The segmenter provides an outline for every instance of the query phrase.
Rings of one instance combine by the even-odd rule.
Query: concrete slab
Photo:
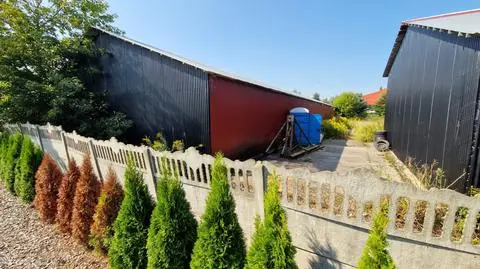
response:
[[[401,177],[395,169],[384,159],[384,153],[376,151],[371,143],[364,144],[353,140],[325,140],[323,143],[324,148],[304,155],[295,159],[282,158],[279,154],[270,155],[264,159],[278,166],[284,166],[288,169],[299,168],[308,168],[311,172],[326,171],[334,171],[347,172],[358,168],[362,168],[371,170],[387,180],[402,181]]]

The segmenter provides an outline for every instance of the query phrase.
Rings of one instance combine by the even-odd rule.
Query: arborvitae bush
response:
[[[8,148],[9,135],[10,136],[8,132],[3,131],[0,135],[0,177],[2,176],[1,173],[1,169],[3,166],[3,161],[6,155],[6,152]]]
[[[288,230],[286,214],[281,205],[280,197],[278,193],[279,187],[278,177],[272,174],[269,179],[268,189],[264,199],[265,213],[264,221],[262,224],[258,216],[256,220],[256,231],[253,237],[253,240],[247,256],[247,263],[246,268],[253,269],[262,268],[271,269],[287,269],[298,268],[295,262],[295,255],[296,251],[292,243],[291,237]]]
[[[206,201],[206,208],[198,229],[198,238],[195,244],[192,257],[191,266],[192,269],[201,268],[213,269],[222,268],[243,268],[244,266],[246,253],[243,233],[239,224],[237,216],[235,212],[235,202],[229,188],[227,173],[227,169],[221,155],[217,153],[212,170],[212,175],[211,188]]]
[[[35,179],[34,177],[42,158],[43,153],[41,151],[31,140],[28,136],[24,136],[23,141],[21,153],[18,161],[16,165],[16,171],[15,175],[14,188],[16,195],[20,197],[21,200],[28,203],[32,202],[35,196]]]
[[[118,181],[115,172],[110,168],[105,182],[103,186],[99,200],[95,210],[94,221],[91,227],[91,232],[90,245],[99,253],[105,254],[108,251],[111,239],[113,236],[113,228],[112,226],[118,214],[123,198],[123,191],[122,187]]]
[[[2,178],[6,189],[14,194],[14,189],[15,173],[17,169],[15,169],[17,162],[21,152],[23,137],[21,134],[16,134],[11,136],[9,140],[9,144],[7,152],[3,163],[2,172]]]
[[[54,160],[50,156],[49,154],[45,153],[41,164],[35,175],[35,193],[36,193],[34,201],[35,207],[39,210],[40,218],[48,223],[53,223],[55,219],[57,207],[57,201],[58,191],[61,181],[62,173]]]
[[[388,222],[388,203],[382,202],[379,212],[375,216],[372,229],[368,238],[362,255],[358,263],[357,268],[362,269],[388,269],[395,268],[394,262],[387,249],[389,245],[387,241],[387,234],[385,230],[387,226]]]
[[[113,225],[114,231],[114,235],[108,253],[109,261],[111,268],[145,268],[147,265],[146,247],[150,217],[153,209],[153,202],[146,185],[144,184],[142,174],[134,166],[133,162],[129,161],[125,174],[125,181],[124,198],[122,202],[118,216]]]
[[[185,192],[180,181],[172,175],[164,174],[158,184],[157,189],[157,194],[158,200],[152,215],[150,225],[147,244],[148,268],[152,269],[157,268],[165,268],[188,269],[194,244],[197,237],[197,223],[193,215],[190,210],[190,206],[186,198]]]
[[[71,228],[72,236],[81,242],[87,244],[89,235],[90,227],[93,222],[93,217],[98,200],[99,195],[100,193],[101,185],[94,172],[89,154],[85,154],[82,165],[80,169],[80,177],[75,188],[75,195],[73,201],[73,206],[71,224]]]
[[[71,233],[71,220],[73,208],[73,198],[75,195],[75,191],[77,183],[80,177],[80,171],[75,161],[73,159],[69,161],[67,173],[63,176],[61,184],[59,190],[57,206],[56,222],[58,226],[60,231],[64,233]]]

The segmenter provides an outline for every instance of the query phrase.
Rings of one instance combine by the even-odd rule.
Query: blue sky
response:
[[[111,10],[119,16],[116,25],[127,33],[128,37],[224,71],[279,87],[288,91],[298,90],[305,96],[311,97],[314,92],[318,92],[321,97],[331,97],[343,91],[352,91],[366,93],[377,90],[381,86],[386,86],[387,81],[381,77],[401,21],[408,19],[476,8],[480,7],[479,1],[458,0],[452,1],[441,0],[365,1],[323,1],[251,0],[235,1],[231,0],[161,1],[157,0],[121,1],[109,1]]]

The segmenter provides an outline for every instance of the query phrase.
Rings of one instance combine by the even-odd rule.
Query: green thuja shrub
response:
[[[362,269],[390,269],[395,268],[394,262],[387,249],[389,245],[387,241],[387,234],[385,230],[388,223],[388,203],[382,203],[379,211],[376,215],[374,219],[373,226],[371,230],[361,257],[357,265],[357,268]]]
[[[11,136],[8,143],[9,143],[8,149],[5,156],[2,166],[2,178],[5,188],[10,192],[14,193],[15,172],[19,172],[16,168],[16,164],[20,155],[22,146],[23,136],[20,134],[16,134]]]
[[[120,210],[113,226],[114,234],[108,253],[110,268],[145,268],[147,264],[146,246],[147,240],[150,217],[153,209],[153,202],[146,185],[144,184],[142,174],[134,166],[133,162],[130,159],[125,174],[125,181],[124,198],[121,205]]]
[[[0,181],[3,182],[3,170],[5,158],[8,150],[10,135],[8,132],[2,132],[0,136]]]
[[[193,215],[190,210],[190,206],[186,198],[181,182],[173,176],[165,173],[159,182],[157,188],[157,194],[158,200],[152,215],[148,236],[147,246],[148,264],[148,268],[152,269],[157,268],[188,269],[193,248],[197,235],[197,223]]]
[[[282,207],[278,192],[279,188],[279,183],[277,175],[271,175],[269,179],[268,189],[264,199],[265,212],[264,222],[262,223],[257,215],[255,226],[256,230],[247,257],[247,263],[245,268],[252,269],[289,269],[298,268],[295,262],[295,256],[296,250],[292,244],[292,240],[288,230],[286,214]]]
[[[24,136],[23,140],[21,153],[15,168],[15,175],[14,186],[15,194],[20,197],[21,200],[27,203],[32,202],[35,196],[35,180],[34,176],[42,160],[43,155],[41,151],[32,141],[28,136]]]
[[[196,269],[217,269],[243,268],[246,254],[243,233],[239,224],[237,216],[235,212],[235,203],[232,195],[230,191],[227,175],[227,170],[222,157],[219,153],[215,159],[212,170],[212,175],[211,188],[206,201],[206,208],[201,220],[198,231],[198,238],[194,247],[191,264],[191,268]]]

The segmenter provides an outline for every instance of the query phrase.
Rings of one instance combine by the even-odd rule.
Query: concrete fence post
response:
[[[151,152],[149,148],[145,148],[144,155],[146,159],[146,169],[147,175],[145,179],[145,181],[150,193],[154,200],[155,201],[157,200],[156,191],[156,180],[155,173],[152,162],[152,156]]]
[[[45,151],[42,140],[39,127],[38,125],[35,125],[35,127],[38,139],[39,145],[43,153]]]
[[[88,143],[89,151],[92,163],[94,167],[95,171],[97,171],[97,174],[101,182],[103,183],[103,177],[100,168],[97,158],[96,153],[95,155],[93,144],[93,140],[89,138]]]
[[[64,147],[67,159],[67,162],[70,162],[70,157],[68,149],[68,147],[65,137],[65,133],[66,132],[62,131],[60,133],[62,143]]]
[[[253,178],[255,190],[255,196],[257,207],[257,212],[262,220],[264,219],[264,198],[267,185],[267,178],[268,176],[267,171],[263,164],[260,162],[256,162],[253,168]]]

